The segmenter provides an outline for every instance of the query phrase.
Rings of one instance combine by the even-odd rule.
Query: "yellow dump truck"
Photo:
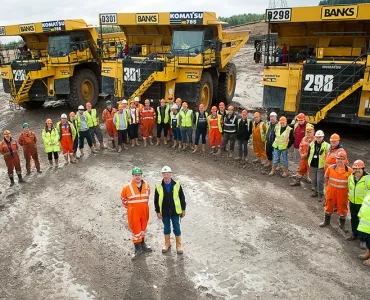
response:
[[[25,108],[39,108],[48,100],[66,99],[69,106],[75,109],[80,105],[90,101],[93,105],[97,103],[101,86],[101,70],[100,65],[102,52],[108,53],[115,50],[115,45],[104,43],[100,40],[104,37],[113,36],[123,44],[124,35],[121,33],[104,35],[99,35],[96,28],[89,26],[84,20],[58,20],[52,21],[6,26],[0,26],[0,36],[20,36],[23,41],[12,48],[7,45],[0,49],[0,60],[1,76],[5,93],[10,93],[10,104],[18,104]]]
[[[180,98],[192,105],[204,104],[209,109],[213,101],[231,102],[234,95],[236,83],[236,66],[230,62],[232,58],[247,41],[249,37],[249,31],[231,32],[222,29],[223,22],[217,19],[216,14],[211,12],[161,12],[159,13],[114,13],[100,14],[100,23],[101,27],[114,25],[120,27],[127,39],[127,45],[115,55],[108,58],[105,54],[102,64],[102,92],[118,100],[124,98],[130,100],[138,97],[142,99],[151,99],[156,102],[163,98]]]
[[[263,81],[264,87],[263,106],[269,110],[277,110],[289,117],[293,117],[300,111],[307,115],[310,122],[315,124],[323,120],[327,122],[363,125],[370,125],[370,106],[369,99],[370,93],[369,70],[370,63],[369,48],[370,26],[370,4],[355,4],[353,5],[301,7],[289,8],[267,9],[265,14],[269,29],[269,38],[258,44],[264,58],[264,68]],[[271,38],[277,35],[277,39]]]

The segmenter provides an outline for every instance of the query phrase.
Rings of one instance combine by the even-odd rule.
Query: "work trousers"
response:
[[[138,134],[139,124],[129,124],[128,129],[128,133],[129,139],[133,139],[138,138]]]
[[[23,148],[24,157],[26,161],[26,168],[27,172],[30,172],[31,168],[31,156],[35,164],[36,169],[39,170],[40,170],[40,164],[38,156],[37,149],[36,145],[32,145],[28,146],[29,145],[24,145]]]
[[[272,147],[272,143],[266,142],[266,146],[265,144],[266,150],[266,155],[268,160],[271,161],[273,160],[273,150],[274,148]]]
[[[106,130],[108,134],[112,141],[115,137],[117,137],[117,131],[115,125],[112,120],[108,120],[105,122]]]
[[[180,215],[170,215],[172,216],[168,216],[162,217],[162,221],[164,225],[164,235],[168,235],[171,234],[171,222],[172,224],[173,232],[175,236],[181,236],[180,221]]]
[[[162,129],[164,133],[164,137],[167,137],[169,128],[169,123],[166,124],[162,123],[158,124],[157,122],[157,138],[161,138]]]
[[[309,176],[309,167],[307,157],[306,159],[302,159],[301,157],[300,161],[299,168],[297,171],[297,173],[298,173],[300,177],[304,176],[307,172]]]
[[[226,147],[230,140],[230,148],[229,150],[233,152],[234,150],[235,143],[236,139],[236,133],[232,133],[224,132],[222,140],[222,150],[226,151]]]
[[[206,138],[207,132],[207,128],[203,128],[203,129],[196,128],[195,135],[195,145],[198,145],[199,144],[200,136],[202,136],[202,144],[206,144]]]
[[[243,158],[243,154],[244,154],[244,158],[246,158],[248,154],[248,140],[238,140],[239,157]]]
[[[178,128],[172,128],[173,138],[174,136],[174,141],[181,141],[181,135],[180,128],[176,127]]]
[[[359,219],[358,214],[362,204],[355,204],[351,202],[349,202],[351,217],[351,222],[352,232],[353,236],[354,236],[358,237],[361,241],[365,241],[366,239],[366,233],[361,232],[357,230],[357,228],[359,224]]]
[[[295,148],[294,149],[294,153],[296,162],[299,163],[301,158],[301,156],[299,152],[299,149]]]
[[[52,160],[53,159],[53,155],[55,160],[56,160],[60,157],[59,156],[58,152],[49,152],[47,153],[48,157],[48,160]]]
[[[180,127],[180,130],[183,144],[184,143],[188,143],[188,142],[192,144],[193,142],[192,134],[193,130],[192,127]]]
[[[265,142],[262,141],[260,137],[255,138],[254,136],[253,141],[253,149],[256,156],[257,157],[261,158],[262,160],[266,160],[266,155]]]
[[[141,243],[143,238],[145,238],[147,225],[149,218],[149,207],[147,203],[134,203],[136,204],[129,205],[127,209],[128,224],[132,232],[132,239],[133,243]]]
[[[16,173],[19,174],[21,174],[21,166],[19,156],[17,152],[15,154],[13,151],[13,156],[10,154],[6,154],[5,153],[4,158],[7,168],[9,177],[13,177],[14,172],[14,168],[16,169]]]
[[[92,142],[95,146],[96,142],[95,136],[96,134],[97,139],[101,145],[103,142],[103,137],[102,132],[99,126],[92,126],[94,127],[90,127],[89,130],[91,135],[92,141]]]
[[[79,148],[82,149],[84,148],[84,140],[86,139],[87,142],[90,148],[94,145],[93,144],[90,132],[89,130],[85,131],[80,131],[79,134]]]
[[[363,234],[365,235],[366,245],[367,249],[370,249],[370,234],[364,233]]]
[[[334,207],[337,207],[337,214],[340,216],[346,216],[348,212],[348,189],[346,188],[342,188],[334,187],[328,184],[326,187],[325,204],[325,213],[328,214],[332,214],[334,211]]]
[[[213,148],[216,146],[220,147],[222,144],[222,134],[219,130],[218,128],[210,128],[209,134],[209,138],[208,136],[210,146]]]
[[[78,148],[79,139],[78,136],[76,136],[74,141],[73,142],[73,149],[74,153],[76,153]]]
[[[126,145],[127,141],[127,131],[126,129],[124,130],[117,130],[118,138],[118,145],[121,146],[124,142]]]
[[[154,118],[153,120],[149,119],[144,119],[146,120],[143,120],[141,125],[140,127],[141,131],[141,135],[145,138],[149,137],[153,137],[153,132],[154,124]]]
[[[325,183],[324,176],[324,168],[318,168],[310,166],[310,171],[312,182],[312,188],[319,194],[323,195],[324,193],[324,181]]]
[[[288,162],[288,149],[280,150],[276,148],[274,148],[273,153],[273,166],[276,167],[277,167],[280,162],[281,156],[283,160],[283,166],[288,167],[289,163]]]

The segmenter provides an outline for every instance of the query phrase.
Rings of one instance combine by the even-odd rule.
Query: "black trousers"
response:
[[[73,149],[74,153],[76,153],[78,148],[79,139],[78,136],[76,136],[74,141],[73,144]]]
[[[122,145],[124,142],[126,145],[127,141],[127,130],[117,130],[118,138],[118,145]]]
[[[130,124],[128,127],[128,133],[129,139],[131,139],[138,138],[138,134],[139,124]]]
[[[362,241],[365,241],[366,233],[361,232],[357,230],[357,228],[359,224],[359,219],[358,214],[362,204],[355,204],[350,201],[349,202],[350,206],[351,220],[352,234],[357,237]]]
[[[161,137],[162,129],[164,132],[164,137],[167,137],[169,128],[169,124],[168,123],[166,124],[162,123],[158,124],[157,122],[157,138],[160,138]]]
[[[53,157],[53,155],[55,160],[59,158],[59,156],[58,152],[51,152],[47,153],[48,157],[48,160],[52,160]]]
[[[79,134],[79,148],[82,149],[84,148],[84,140],[86,139],[88,144],[90,148],[93,146],[91,135],[89,130],[85,131],[80,131]]]
[[[273,149],[272,144],[271,144],[267,142],[266,143],[266,155],[268,160],[272,161],[273,159]]]

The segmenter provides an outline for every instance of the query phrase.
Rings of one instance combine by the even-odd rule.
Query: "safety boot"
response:
[[[216,148],[214,147],[212,147],[210,153],[211,154],[215,154],[216,152]]]
[[[111,142],[112,142],[112,148],[115,149],[116,147],[116,142],[113,138]]]
[[[162,249],[162,253],[167,253],[170,248],[171,248],[170,239],[170,235],[165,235],[164,238],[165,236],[165,241],[164,245]]]
[[[25,181],[23,179],[21,174],[17,174],[18,176],[18,182],[21,183],[25,183]]]
[[[206,145],[204,144],[202,144],[202,153],[204,154],[206,151]]]
[[[229,151],[228,157],[231,158],[233,158],[233,151]]]
[[[302,179],[302,177],[298,177],[298,175],[291,184],[290,182],[290,186],[300,186],[300,183]]]
[[[346,218],[341,216],[339,220],[340,221],[339,226],[339,227],[343,232],[347,233],[348,231],[349,230],[345,229],[345,226]]]
[[[349,237],[346,238],[347,241],[353,241],[358,239],[359,238],[352,233]]]
[[[143,138],[144,147],[147,147],[147,142],[146,138]]]
[[[57,159],[55,159],[55,168],[58,168],[59,164],[59,160]]]
[[[177,254],[183,254],[183,250],[184,252],[181,240],[181,236],[176,236],[176,246]]]
[[[319,193],[318,194],[318,202],[323,202],[324,198],[324,195]]]
[[[275,175],[276,170],[276,166],[272,166],[272,168],[269,174],[267,175],[271,176]]]
[[[192,152],[193,154],[197,152],[198,152],[198,145],[196,145],[195,144],[194,149]]]
[[[133,254],[132,255],[131,259],[134,260],[136,260],[140,255],[141,254],[143,253],[142,244],[140,243],[135,243],[134,246],[135,246],[135,250]]]
[[[144,239],[143,237],[141,244],[142,250],[145,252],[152,252],[152,248],[146,244]]]
[[[39,166],[36,168],[38,173],[41,174],[42,172],[40,168],[40,166]]]
[[[220,156],[221,156],[221,149],[219,146],[216,154],[215,152],[215,155]]]
[[[135,138],[135,142],[136,146],[140,146],[139,141],[138,143],[138,138]]]
[[[192,150],[194,150],[193,143],[189,143],[189,148]]]
[[[178,150],[181,150],[182,148],[182,141],[179,141],[178,144]]]
[[[70,162],[73,164],[77,163],[76,162],[75,157],[74,159],[73,154],[69,154]]]
[[[175,140],[173,145],[172,146],[172,147],[174,150],[177,146],[177,141]]]
[[[263,166],[267,168],[268,168],[272,166],[272,161],[271,160],[267,160],[265,165]]]
[[[14,180],[14,176],[13,175],[9,175],[10,182],[10,186],[13,186],[15,184]]]
[[[91,147],[91,153],[96,154],[99,152],[93,147]],[[81,157],[85,154],[82,152],[81,155]]]
[[[368,249],[367,249],[365,254],[363,254],[359,255],[359,259],[364,260],[368,260],[370,257],[370,250]]]
[[[163,141],[164,145],[167,145],[167,138],[165,137],[164,136]]]
[[[283,172],[282,177],[285,178],[289,176],[288,167],[289,166],[284,166],[283,168]]]
[[[306,182],[308,183],[312,183],[312,181],[309,175],[307,175]]]
[[[364,241],[360,241],[359,246],[360,248],[365,250],[366,248],[367,250],[366,242]]]
[[[26,176],[31,175],[31,170],[27,170],[26,172]]]
[[[157,137],[156,147],[157,146],[161,145],[160,144],[160,138]]]
[[[182,149],[183,151],[187,149],[188,143],[183,143],[183,148]]]
[[[133,138],[131,141],[131,147],[135,147],[135,140]]]
[[[153,139],[150,135],[149,139],[150,145],[154,145],[153,140]]]
[[[119,145],[118,148],[117,152],[119,153],[122,152],[122,146]]]
[[[50,167],[53,167],[53,160],[51,160],[53,159],[49,160],[49,163]]]
[[[125,144],[125,143],[122,144],[123,150],[128,150],[128,149]]]
[[[261,161],[260,157],[258,157],[252,161],[254,162],[252,163],[257,163]]]
[[[108,148],[104,145],[104,142],[101,142],[100,144],[100,148],[101,150],[106,149]]]
[[[331,215],[329,214],[325,214],[325,217],[324,222],[320,223],[319,226],[321,227],[325,227],[329,225],[330,225]]]
[[[317,197],[318,195],[317,191],[315,189],[311,194],[310,196],[313,197]]]

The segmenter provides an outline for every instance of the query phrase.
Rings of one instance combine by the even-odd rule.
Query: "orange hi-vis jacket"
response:
[[[336,156],[338,151],[342,151],[347,152],[342,148],[337,148],[333,149],[331,147],[326,155],[325,160],[324,170],[326,171],[329,166],[332,165],[336,164]],[[347,165],[349,164],[348,160],[346,160],[345,165]]]
[[[109,113],[109,110],[107,108],[105,109],[104,110],[102,114],[102,120],[103,118],[104,122],[111,121],[113,124],[113,120],[114,114],[118,111],[114,108],[113,107]]]
[[[117,134],[116,127],[113,121],[114,116],[117,111],[115,108],[111,108],[113,109],[109,112],[110,111],[106,108],[103,112],[102,115],[102,119],[104,120],[106,127],[107,132],[110,137],[113,138],[118,135]]]
[[[309,139],[306,135],[301,141],[299,147],[299,151],[301,159],[308,159],[308,154],[310,149],[310,145],[315,139],[315,137],[313,136],[310,138]]]

